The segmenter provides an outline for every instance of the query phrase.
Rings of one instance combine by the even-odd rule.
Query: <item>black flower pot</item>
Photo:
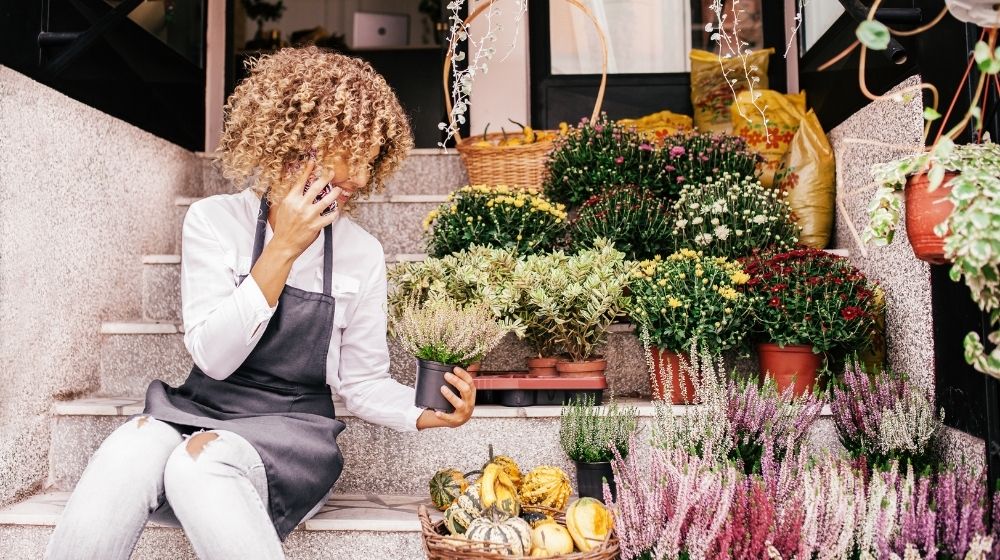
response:
[[[415,397],[415,406],[448,413],[454,412],[454,407],[441,392],[440,387],[445,386],[454,393],[453,386],[445,380],[445,374],[453,371],[456,366],[417,358]]]
[[[582,462],[574,461],[576,466],[578,493],[580,497],[591,497],[599,500],[604,501],[603,489],[603,479],[607,479],[613,500],[617,498],[614,477],[610,462]]]

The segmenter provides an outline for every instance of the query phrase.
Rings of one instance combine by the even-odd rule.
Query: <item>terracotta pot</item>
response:
[[[555,367],[560,377],[603,377],[607,367],[607,361],[601,357],[595,359],[578,362],[563,360],[558,360]]]
[[[464,369],[473,377],[477,375],[481,368],[481,362],[477,362],[471,364]]]
[[[672,351],[655,347],[651,349],[653,364],[653,370],[650,375],[651,391],[654,398],[660,400],[666,400],[669,396],[671,404],[692,404],[695,399],[695,389],[691,379],[687,376],[681,374],[680,365],[680,356]],[[668,375],[670,378],[669,395],[665,379]],[[681,385],[682,376],[684,383],[683,391]]]
[[[914,253],[917,258],[933,264],[943,264],[948,262],[944,255],[944,239],[934,233],[935,226],[947,220],[955,208],[949,199],[951,189],[950,181],[959,174],[952,172],[947,172],[941,185],[932,192],[928,192],[929,180],[926,174],[914,175],[908,179],[905,189],[905,217],[907,234]]]
[[[817,373],[822,363],[822,355],[813,353],[811,345],[790,345],[783,347],[770,343],[764,343],[757,346],[760,373],[762,377],[766,375],[774,379],[779,392],[783,392],[789,386],[794,387],[793,393],[798,396],[812,391],[817,379]]]
[[[559,360],[553,357],[533,357],[526,360],[529,377],[555,377],[559,375],[555,366]]]

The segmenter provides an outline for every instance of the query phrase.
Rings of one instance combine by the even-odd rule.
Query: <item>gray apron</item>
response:
[[[154,379],[147,388],[143,413],[168,423],[188,435],[200,429],[222,429],[234,432],[248,440],[261,456],[267,477],[269,513],[281,542],[330,490],[342,471],[343,460],[336,438],[347,426],[335,416],[330,387],[326,383],[326,367],[334,320],[335,299],[331,294],[332,248],[332,224],[324,228],[323,293],[311,292],[285,285],[279,297],[278,305],[258,343],[238,369],[222,381],[209,377],[194,365],[187,379],[177,388]],[[263,251],[269,205],[266,194],[261,200],[255,235],[251,268]],[[240,284],[248,275],[239,275]]]

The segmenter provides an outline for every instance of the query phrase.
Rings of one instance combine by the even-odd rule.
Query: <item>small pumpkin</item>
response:
[[[568,475],[560,468],[552,466],[540,466],[531,470],[524,478],[520,493],[521,502],[525,505],[540,505],[559,510],[564,509],[572,491]]]
[[[532,555],[535,556],[537,551],[543,551],[544,554],[538,554],[538,556],[550,556],[566,554],[573,552],[574,548],[574,542],[572,536],[564,526],[554,523],[545,523],[535,527],[532,531]]]
[[[456,502],[447,508],[444,513],[445,526],[452,535],[461,535],[465,533],[468,527],[477,517],[473,515],[470,511],[462,507]]]
[[[531,529],[526,522],[518,517],[503,519],[488,517],[482,517],[472,521],[464,535],[471,541],[477,541],[499,545],[499,548],[482,546],[478,548],[483,550],[494,550],[503,554],[518,556],[523,556],[530,552],[531,544]],[[473,543],[473,549],[477,547]]]
[[[520,512],[520,504],[516,487],[499,464],[491,463],[486,466],[480,479],[481,489],[481,505],[484,510],[494,508],[507,516],[516,517]]]
[[[613,522],[611,514],[601,501],[588,497],[576,499],[567,509],[566,515],[567,528],[577,547],[582,552],[587,552],[600,545],[612,530]]]
[[[445,511],[468,487],[468,482],[462,473],[455,469],[444,469],[439,471],[430,479],[429,486],[431,499],[434,505],[441,511]]]
[[[516,461],[510,457],[505,455],[498,455],[493,458],[483,466],[483,472],[491,464],[496,464],[500,466],[502,470],[509,478],[515,487],[519,489],[522,483],[522,473]]]

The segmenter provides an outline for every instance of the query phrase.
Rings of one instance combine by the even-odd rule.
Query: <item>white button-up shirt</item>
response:
[[[185,216],[182,232],[181,289],[185,345],[195,363],[207,376],[223,380],[241,365],[261,337],[278,304],[271,308],[251,274],[237,285],[239,275],[249,274],[260,199],[249,187],[240,193],[215,195],[193,202]],[[336,300],[334,326],[327,357],[326,381],[351,413],[367,421],[401,431],[415,431],[417,419],[424,409],[414,406],[414,390],[390,378],[386,308],[387,288],[385,260],[381,243],[344,214],[332,226],[332,294]],[[286,284],[306,291],[323,292],[323,232],[292,264]],[[274,236],[270,224],[266,225],[265,244]]]

